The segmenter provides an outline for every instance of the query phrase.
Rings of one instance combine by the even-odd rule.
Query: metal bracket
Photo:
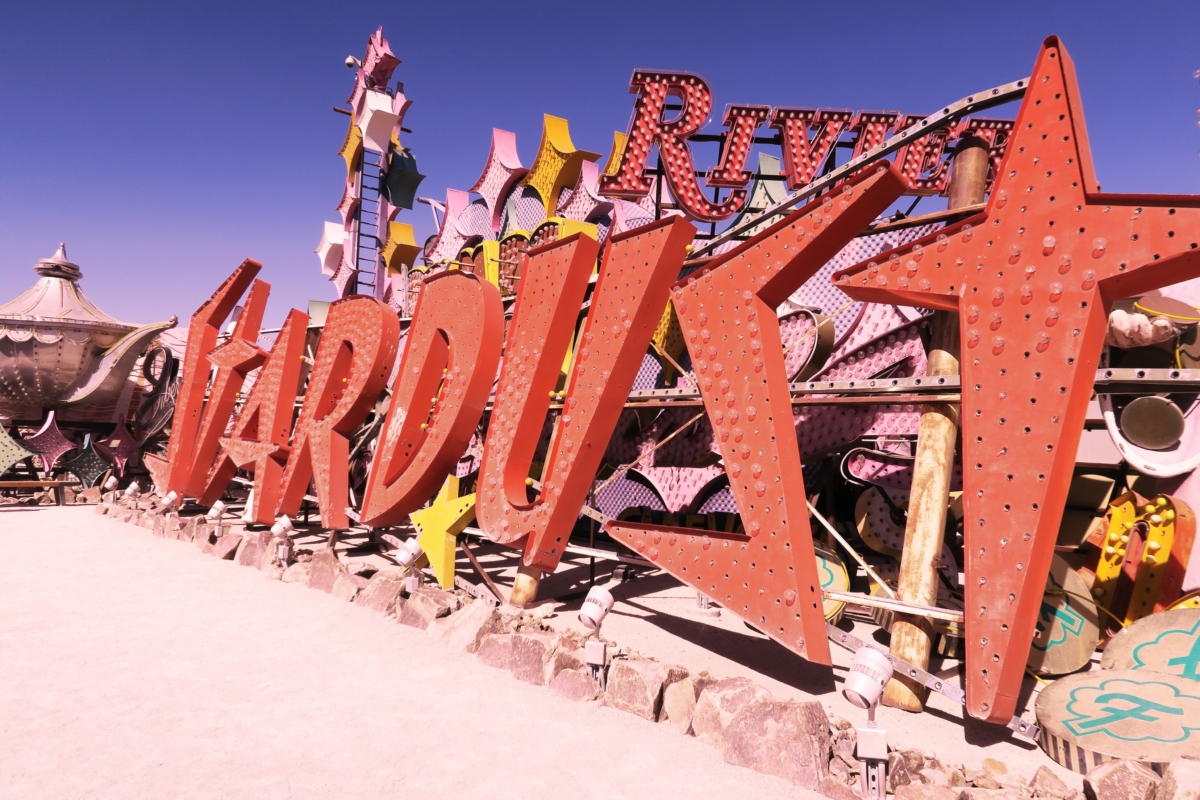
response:
[[[470,582],[459,575],[455,575],[454,580],[454,585],[459,588],[478,599],[483,601],[494,607],[498,607],[500,602],[492,593],[485,588]]]
[[[960,705],[965,705],[965,692],[941,678],[897,657],[878,647],[872,648],[887,656],[895,671],[917,681],[932,691],[939,693]],[[872,647],[857,636],[843,630],[828,622],[826,626],[829,639],[855,653],[862,647]],[[1015,715],[1006,726],[1016,734],[1036,743],[1040,734],[1040,726]]]

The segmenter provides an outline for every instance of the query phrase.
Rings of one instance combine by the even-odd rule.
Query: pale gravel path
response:
[[[23,509],[0,509],[0,798],[305,798],[309,797],[502,798],[816,798],[780,780],[724,764],[717,752],[693,739],[614,710],[577,705],[432,643],[424,633],[304,587],[267,580],[259,572],[203,556],[190,544],[155,538],[149,532],[95,515],[90,507]]]

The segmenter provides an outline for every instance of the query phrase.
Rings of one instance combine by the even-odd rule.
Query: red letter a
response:
[[[290,449],[288,445],[296,396],[299,385],[308,319],[306,314],[293,308],[284,322],[267,362],[263,368],[233,427],[233,436],[220,438],[222,449],[209,475],[207,488],[200,498],[201,505],[210,505],[220,498],[238,468],[248,469],[254,474],[253,506],[246,510],[256,523],[271,525],[278,503],[283,470]]]

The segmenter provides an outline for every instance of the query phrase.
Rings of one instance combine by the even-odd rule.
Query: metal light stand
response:
[[[584,660],[588,667],[593,679],[603,692],[606,687],[606,673],[607,643],[597,638],[590,638],[584,644]]]
[[[861,777],[861,787],[864,795],[872,800],[884,800],[886,793],[886,781],[888,748],[885,730],[876,726],[875,719],[876,704],[872,704],[867,710],[868,718],[866,726],[857,728],[857,755],[862,764]]]

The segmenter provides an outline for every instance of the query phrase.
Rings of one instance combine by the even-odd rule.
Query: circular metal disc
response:
[[[1041,690],[1034,709],[1042,731],[1039,743],[1049,756],[1064,767],[1083,774],[1098,764],[1115,759],[1138,760],[1161,772],[1170,761],[1183,756],[1200,757],[1200,683],[1176,676],[1144,670],[1098,670],[1066,676]]]
[[[1157,316],[1165,317],[1178,324],[1193,325],[1200,321],[1200,310],[1184,302],[1168,297],[1160,295],[1143,296],[1136,300],[1133,306],[1134,310],[1152,317]]]
[[[830,590],[848,593],[850,584],[849,577],[845,564],[835,552],[819,546],[815,547],[818,571],[822,590]],[[842,617],[845,607],[845,602],[826,598],[823,602],[823,610],[827,621],[836,624]]]
[[[1088,589],[1080,577],[1061,556],[1056,555],[1053,559],[1038,617],[1036,631],[1026,665],[1038,675],[1062,675],[1081,669],[1089,662],[1098,643],[1100,629],[1097,610]]]
[[[1185,419],[1182,412],[1177,405],[1166,398],[1155,396],[1144,396],[1137,398],[1124,407],[1121,413],[1119,424],[1122,433],[1133,445],[1150,450],[1164,450],[1178,443],[1184,432]]]
[[[1125,628],[1108,642],[1101,661],[1102,668],[1109,669],[1149,670],[1200,681],[1200,608],[1183,608],[1161,612],[1145,617]]]

